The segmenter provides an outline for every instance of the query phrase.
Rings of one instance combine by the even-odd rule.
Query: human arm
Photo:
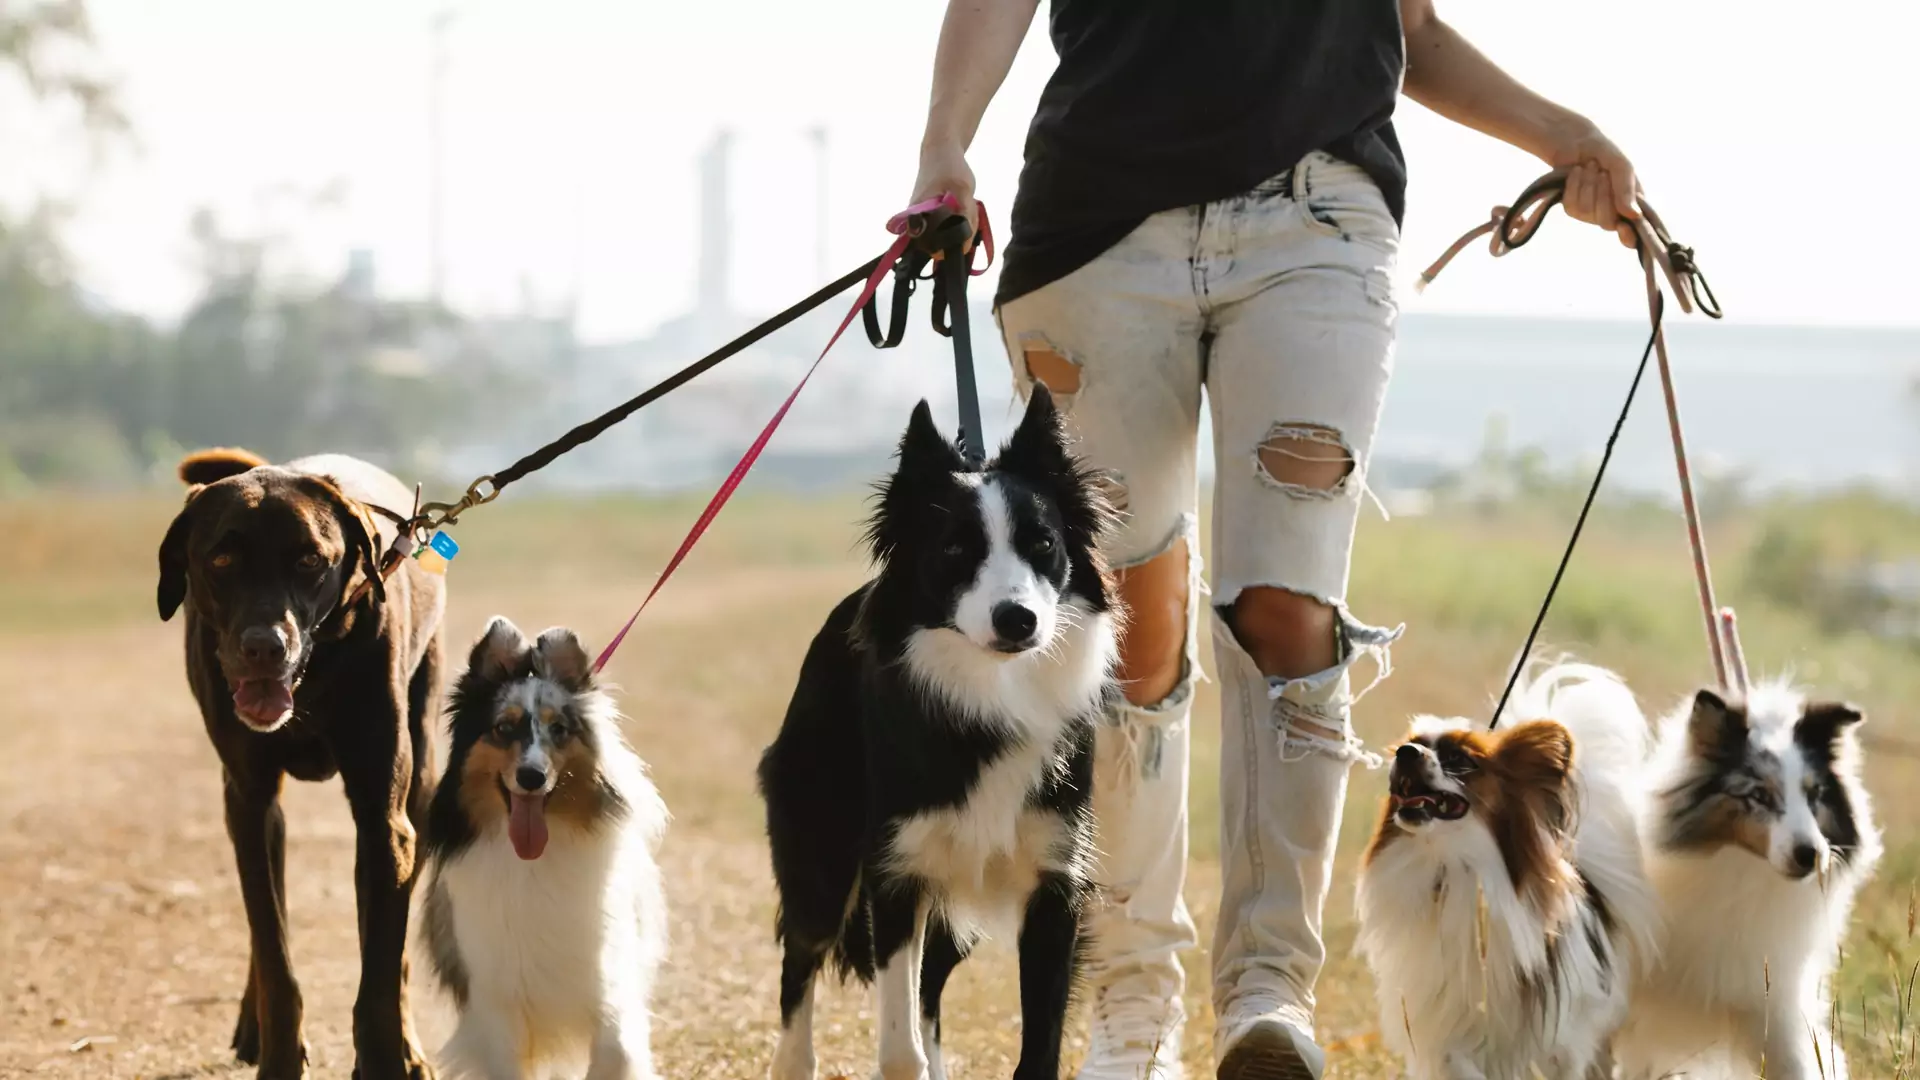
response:
[[[973,175],[965,157],[986,109],[1008,73],[1038,7],[1038,0],[949,0],[936,52],[929,109],[920,149],[918,173],[910,202],[917,202],[952,191],[970,223],[978,224]]]
[[[1618,219],[1637,217],[1638,182],[1631,162],[1590,120],[1539,95],[1507,74],[1437,15],[1433,0],[1400,0],[1408,61],[1403,93],[1440,115],[1534,155],[1551,167],[1568,169],[1563,207],[1570,217],[1619,232],[1624,244],[1632,245],[1632,230]]]

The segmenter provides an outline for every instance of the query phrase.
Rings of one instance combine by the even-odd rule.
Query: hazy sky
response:
[[[448,283],[454,302],[500,312],[518,306],[522,280],[546,303],[580,285],[584,331],[596,338],[640,333],[685,307],[694,292],[695,156],[717,125],[736,131],[734,296],[747,309],[774,309],[818,284],[815,160],[805,130],[823,124],[830,134],[828,257],[835,273],[883,247],[882,222],[908,195],[942,4],[929,0],[669,3],[665,0],[461,0],[448,43]],[[1731,317],[1751,321],[1920,324],[1920,221],[1910,192],[1920,167],[1920,96],[1912,59],[1920,18],[1911,0],[1850,0],[1813,6],[1776,0],[1440,0],[1442,14],[1520,79],[1597,119],[1639,163],[1649,195],[1681,241],[1693,245]],[[418,293],[427,282],[427,99],[430,15],[443,5],[402,0],[91,0],[99,33],[142,141],[138,155],[117,155],[83,192],[74,236],[89,286],[120,305],[166,317],[190,297],[185,221],[202,204],[243,221],[283,213],[261,194],[276,185],[344,182],[345,201],[304,225],[302,257],[315,272],[333,273],[353,246],[373,250],[385,289]],[[1632,257],[1600,232],[1557,219],[1530,248],[1494,263],[1477,247],[1407,310],[1639,316],[1644,304]],[[1399,121],[1412,172],[1403,272],[1409,278],[1456,235],[1543,171],[1533,160],[1405,103]],[[1032,105],[1053,64],[1042,13],[972,152],[982,199],[1005,219]],[[0,196],[16,203],[37,186],[73,194],[74,157],[9,94],[0,97]]]

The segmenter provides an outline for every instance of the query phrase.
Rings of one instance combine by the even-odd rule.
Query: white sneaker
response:
[[[1400,632],[1365,626],[1340,609],[1343,661],[1328,672],[1276,685],[1259,671],[1217,611],[1214,618],[1215,653],[1220,669],[1222,705],[1221,832],[1222,893],[1212,955],[1218,1080],[1320,1080],[1325,1056],[1313,1041],[1313,989],[1325,958],[1320,922],[1329,888],[1349,769],[1355,761],[1375,761],[1351,738],[1317,737],[1292,722],[1344,723],[1350,700],[1348,670],[1355,660],[1370,656],[1388,671],[1386,652]]]
[[[1180,1056],[1184,1011],[1177,997],[1168,998],[1152,979],[1136,978],[1096,989],[1093,995],[1089,1051],[1074,1080],[1185,1080]]]
[[[1215,1058],[1219,1063],[1216,1080],[1320,1080],[1324,1070],[1324,1052],[1313,1042],[1311,1011],[1297,1006],[1275,1006],[1268,1009],[1244,999],[1235,1014],[1222,1017],[1216,1029]]]

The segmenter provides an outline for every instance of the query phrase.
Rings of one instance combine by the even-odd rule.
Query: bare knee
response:
[[[1338,661],[1337,616],[1333,606],[1305,594],[1268,586],[1254,586],[1241,591],[1232,606],[1228,619],[1240,644],[1255,661],[1264,675],[1283,678],[1300,678],[1331,668]]]
[[[1354,456],[1338,431],[1321,425],[1295,423],[1275,424],[1256,452],[1261,476],[1271,483],[1294,494],[1325,497],[1341,491],[1356,467]]]
[[[1114,572],[1119,592],[1128,609],[1128,620],[1120,641],[1119,674],[1126,698],[1135,705],[1148,706],[1161,702],[1174,692],[1186,675],[1186,644],[1191,576],[1188,542],[1183,535],[1157,556],[1141,564]]]

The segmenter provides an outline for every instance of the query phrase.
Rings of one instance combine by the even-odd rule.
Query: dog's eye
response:
[[[1813,780],[1806,787],[1806,798],[1811,803],[1818,803],[1824,800],[1828,792],[1828,784],[1822,780]]]
[[[1470,771],[1475,767],[1470,756],[1458,746],[1450,742],[1443,742],[1438,747],[1436,752],[1443,771],[1450,773],[1462,773]]]
[[[570,734],[564,722],[555,722],[549,726],[550,737],[555,744],[559,744],[565,741]]]
[[[957,542],[947,544],[942,550],[942,554],[949,558],[957,558],[965,554],[963,545]]]
[[[303,571],[312,572],[321,569],[326,563],[319,554],[310,552],[301,556],[297,562],[298,568]]]
[[[225,570],[231,568],[235,561],[235,557],[229,553],[221,553],[213,556],[210,562],[212,568],[218,570]]]
[[[493,737],[500,742],[511,742],[514,736],[515,725],[507,721],[500,721],[495,724],[492,730]]]

